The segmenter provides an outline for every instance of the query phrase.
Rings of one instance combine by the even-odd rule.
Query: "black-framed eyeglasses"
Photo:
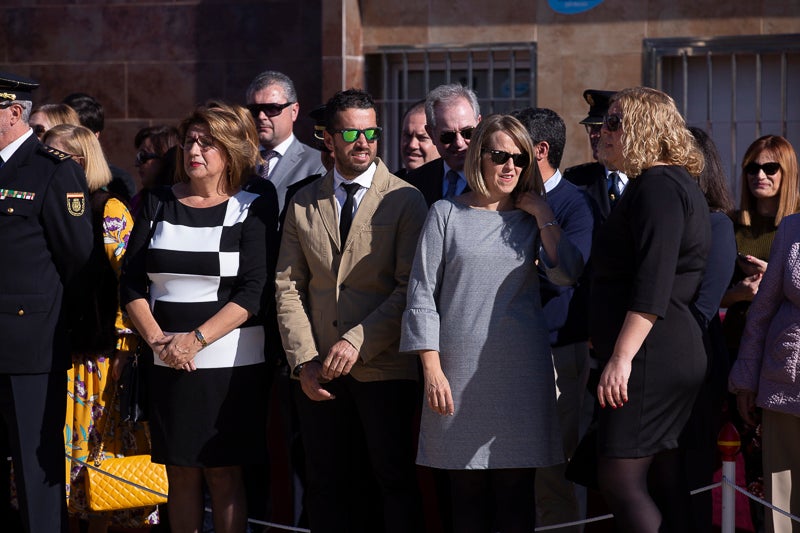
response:
[[[755,162],[752,162],[747,164],[744,168],[745,172],[749,175],[754,176],[758,174],[760,170],[763,170],[766,175],[770,176],[774,175],[781,170],[781,165],[776,162],[770,162],[759,164]]]
[[[459,135],[465,140],[469,140],[474,132],[475,128],[474,126],[470,126],[454,131],[442,131],[440,134],[439,139],[442,144],[449,144],[453,143],[456,139],[457,135]]]
[[[152,152],[148,152],[141,150],[136,154],[136,158],[135,160],[137,165],[141,165],[151,160],[162,158],[160,155]]]
[[[622,118],[620,115],[612,114],[606,114],[603,119],[603,126],[611,132],[616,132],[621,128],[622,124]]]
[[[363,134],[365,138],[369,143],[380,139],[382,132],[382,127],[373,127],[361,130],[350,128],[335,130],[327,130],[333,134],[339,133],[345,142],[350,143],[354,142]]]
[[[253,117],[257,119],[262,112],[268,117],[274,117],[280,115],[284,109],[295,103],[290,101],[283,104],[274,103],[260,104],[250,104],[246,106]]]
[[[480,152],[489,154],[492,162],[498,165],[504,165],[510,158],[516,167],[524,169],[530,164],[530,156],[525,152],[514,154],[499,150],[483,149]]]
[[[0,109],[6,109],[10,107],[16,103],[15,101],[3,101],[5,102],[0,102]]]
[[[181,147],[184,151],[190,151],[194,143],[198,143],[197,144],[200,150],[204,152],[214,147],[215,146],[215,142],[213,138],[209,136],[201,136],[199,137],[187,137],[184,141]]]

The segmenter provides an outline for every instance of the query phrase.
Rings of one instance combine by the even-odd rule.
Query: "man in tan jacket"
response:
[[[376,156],[380,133],[373,98],[364,91],[352,89],[338,93],[326,103],[325,146],[334,154],[335,170],[297,192],[287,209],[276,278],[278,319],[287,359],[302,387],[295,395],[307,460],[309,525],[315,533],[374,531],[399,532],[422,531],[421,506],[415,477],[412,421],[417,401],[417,362],[413,355],[398,353],[401,316],[406,304],[406,289],[417,240],[428,209],[420,192],[392,174]],[[380,488],[383,524],[374,523],[365,490],[357,485],[365,471],[372,471]]]

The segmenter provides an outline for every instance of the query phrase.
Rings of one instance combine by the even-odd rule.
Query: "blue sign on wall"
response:
[[[574,14],[583,12],[591,9],[602,3],[603,0],[548,0],[548,3],[553,10],[559,13],[566,14]]]

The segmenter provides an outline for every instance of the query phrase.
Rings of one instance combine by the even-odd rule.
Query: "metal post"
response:
[[[732,423],[728,422],[722,428],[718,436],[718,449],[722,457],[722,471],[723,481],[721,485],[722,504],[721,515],[721,533],[735,533],[736,526],[735,521],[735,498],[736,492],[732,484],[734,484],[736,479],[736,467],[735,460],[736,454],[740,451],[741,443],[739,434],[735,427]]]

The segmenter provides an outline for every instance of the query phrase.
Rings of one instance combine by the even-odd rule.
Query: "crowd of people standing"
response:
[[[529,108],[482,116],[475,91],[455,83],[439,86],[405,112],[401,140],[402,168],[392,171],[376,154],[383,131],[373,96],[359,88],[340,91],[313,112],[316,146],[303,145],[292,132],[301,109],[292,80],[278,71],[259,73],[245,93],[246,106],[210,99],[178,124],[144,127],[133,141],[141,188],[108,162],[101,147],[102,109],[92,97],[76,92],[57,104],[32,105],[35,81],[0,72],[0,238],[10,259],[2,266],[6,313],[0,313],[5,345],[0,351],[0,445],[12,457],[20,530],[100,533],[112,528],[162,527],[177,532],[247,532],[249,518],[271,518],[271,455],[267,439],[269,402],[278,399],[288,478],[281,483],[294,499],[293,523],[319,533],[389,532],[514,533],[586,518],[587,486],[601,493],[619,532],[704,532],[712,526],[707,502],[699,509],[688,491],[710,480],[716,430],[731,418],[763,454],[747,453],[749,481],[778,506],[796,514],[800,508],[793,476],[800,468],[791,436],[800,436],[800,412],[797,267],[800,182],[796,152],[785,138],[768,134],[754,141],[743,157],[740,208],[735,210],[717,151],[706,131],[688,127],[670,95],[648,87],[583,93],[590,110],[584,124],[595,161],[560,171],[566,139],[565,122],[551,109]],[[98,513],[87,506],[83,462],[99,453],[108,457],[147,454],[165,467],[170,486],[168,505]],[[118,381],[134,353],[148,366],[146,421],[124,420],[118,403]],[[752,518],[771,532],[798,531],[786,517],[770,512]]]

